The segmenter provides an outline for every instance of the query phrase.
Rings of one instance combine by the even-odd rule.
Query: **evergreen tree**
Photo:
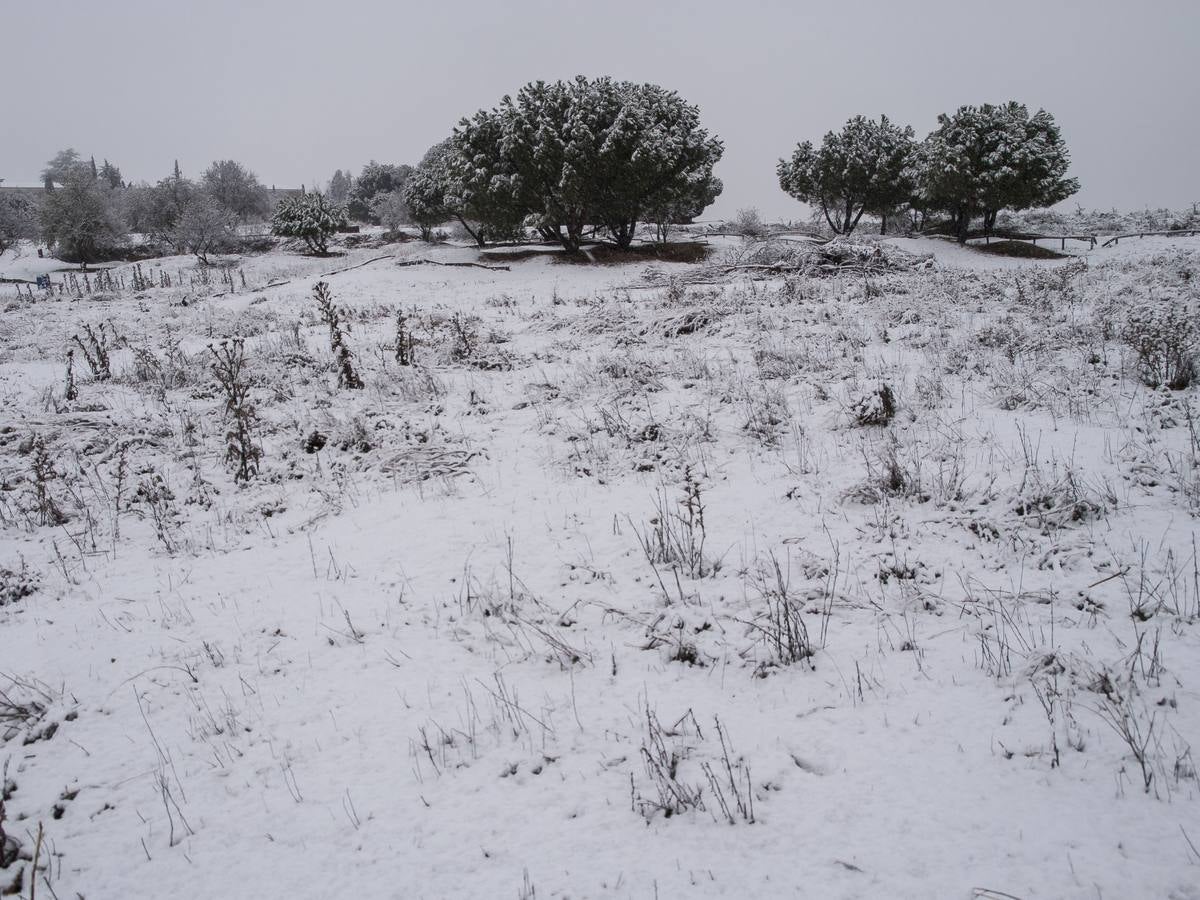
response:
[[[451,140],[453,151],[447,156],[447,203],[462,216],[505,229],[531,215],[540,232],[559,241],[571,253],[579,250],[586,227],[605,226],[618,246],[629,246],[639,221],[689,191],[694,183],[707,180],[723,151],[722,143],[699,125],[698,109],[660,86],[581,77],[568,82],[534,82],[523,87],[515,97],[504,97],[499,107],[461,121]]]
[[[348,201],[351,188],[353,184],[353,180],[349,172],[338,169],[330,180],[328,194],[331,201],[336,204],[343,204]]]
[[[884,216],[906,201],[913,191],[912,163],[915,150],[913,129],[896,126],[883,115],[878,122],[856,115],[838,132],[828,131],[818,149],[809,141],[798,144],[790,160],[780,160],[777,169],[781,189],[796,199],[819,208],[833,231],[838,234],[852,234],[864,212]]]
[[[430,240],[434,228],[448,221],[454,215],[446,202],[447,170],[447,156],[453,150],[450,139],[441,142],[428,150],[407,182],[403,195],[411,219],[418,227],[424,240]]]
[[[927,137],[919,152],[919,180],[916,202],[922,209],[948,213],[961,241],[965,243],[973,216],[982,216],[985,229],[991,230],[1000,210],[1018,211],[1055,205],[1079,190],[1078,179],[1065,177],[1071,160],[1060,131],[1052,115],[1041,109],[1031,117],[1024,105],[1012,101],[1002,105],[962,106],[954,115],[939,115],[939,127]]]
[[[715,201],[723,189],[722,180],[714,176],[692,178],[676,195],[666,198],[646,210],[645,218],[654,224],[656,237],[661,243],[666,241],[672,225],[690,223]]]
[[[105,158],[99,172],[99,178],[104,182],[113,190],[123,187],[123,182],[121,173],[118,167],[112,164]]]

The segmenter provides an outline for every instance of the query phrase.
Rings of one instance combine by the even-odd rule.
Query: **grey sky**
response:
[[[885,114],[926,134],[940,113],[970,103],[1015,99],[1056,114],[1084,189],[1071,202],[1104,207],[1180,206],[1200,199],[1196,149],[1200,144],[1200,91],[1194,70],[1200,38],[1200,2],[1045,0],[984,4],[959,0],[820,2],[741,0],[666,2],[502,0],[344,0],[242,0],[107,0],[103,3],[0,0],[0,24],[8,83],[0,96],[0,175],[9,184],[36,184],[43,162],[64,146],[116,162],[128,179],[153,181],[169,173],[174,159],[192,176],[215,158],[236,158],[254,169],[265,183],[288,186],[327,180],[336,167],[358,169],[368,159],[413,163],[463,115],[494,103],[529,80],[604,74],[671,87],[701,108],[703,121],[727,146],[718,172],[727,187],[710,216],[756,205],[769,217],[800,217],[803,208],[778,190],[773,167],[801,139],[816,139],[854,114]]]

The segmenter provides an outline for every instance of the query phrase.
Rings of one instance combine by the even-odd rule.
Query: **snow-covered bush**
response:
[[[346,221],[346,209],[333,203],[320,194],[315,193],[285,198],[280,204],[272,220],[272,231],[276,236],[302,238],[313,253],[322,254],[327,253],[329,237]]]
[[[37,574],[29,571],[23,560],[18,570],[12,570],[0,564],[0,606],[16,602],[34,593],[39,587],[40,579]]]
[[[0,195],[0,253],[4,252],[17,241],[23,239],[31,239],[37,235],[37,207],[30,198],[19,194],[12,195]]]
[[[768,230],[757,208],[744,208],[738,210],[734,220],[729,226],[731,230],[744,237],[757,239],[767,236]]]
[[[1122,338],[1136,352],[1138,375],[1145,384],[1153,388],[1165,386],[1173,390],[1180,390],[1190,385],[1196,377],[1196,356],[1200,341],[1196,311],[1179,302],[1170,303],[1151,301],[1134,307],[1127,315],[1121,334]]]
[[[852,234],[864,212],[886,215],[908,200],[913,188],[911,165],[915,150],[912,128],[896,126],[883,115],[878,122],[857,116],[847,122],[841,132],[827,132],[818,150],[810,141],[797,145],[790,160],[780,160],[777,171],[781,188],[796,199],[819,207],[830,227],[838,234]]]
[[[890,386],[885,383],[881,383],[875,388],[863,395],[854,399],[850,405],[850,416],[855,425],[864,426],[886,425],[895,417],[896,405],[894,394]]]

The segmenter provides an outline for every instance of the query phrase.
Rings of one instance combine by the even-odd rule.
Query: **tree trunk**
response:
[[[482,226],[479,230],[478,233],[469,226],[464,218],[460,216],[455,216],[462,226],[476,243],[477,247],[482,248],[486,246],[484,240]]]
[[[834,220],[830,215],[828,207],[822,202],[822,210],[828,223],[835,234],[841,234],[842,232],[839,224],[835,224]]]
[[[848,220],[848,226],[845,233],[850,234],[854,231],[866,208],[860,208],[858,212],[854,217],[852,221]],[[848,216],[852,207],[848,205]]]
[[[618,248],[623,249],[628,249],[631,245],[634,236],[636,231],[636,222],[625,221],[617,224],[616,227],[609,226],[609,230],[613,234],[614,240]]]
[[[574,225],[568,223],[564,231],[561,225],[556,232],[556,237],[559,242],[567,253],[574,254],[579,252],[582,240],[583,227]]]
[[[957,239],[960,244],[965,244],[967,241],[971,218],[968,212],[964,209],[960,208],[957,213]]]
[[[880,235],[886,235],[887,231],[887,214],[881,214]]]

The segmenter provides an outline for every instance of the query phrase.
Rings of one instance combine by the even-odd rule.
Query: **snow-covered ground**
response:
[[[816,897],[1200,898],[1200,802],[1192,743],[1200,739],[1200,579],[1195,539],[1200,490],[1195,390],[1148,389],[1121,329],[1138,303],[1195,303],[1200,239],[1132,241],[1076,259],[1038,263],[987,256],[946,242],[899,240],[894,246],[938,260],[910,271],[748,280],[749,273],[658,261],[594,266],[514,256],[507,270],[399,261],[479,262],[475,249],[408,243],[316,260],[281,251],[232,262],[228,282],[181,257],[143,265],[137,290],[131,265],[115,268],[116,289],[32,301],[0,286],[0,745],[6,832],[24,855],[0,869],[0,884],[29,894],[34,848],[39,848],[38,897]],[[258,476],[240,486],[226,452],[231,425],[207,346],[243,336]],[[328,276],[363,390],[343,389],[311,288]],[[111,380],[91,375],[86,325],[110,353]],[[398,365],[394,344],[401,311],[417,365]],[[0,260],[0,276],[34,272],[28,253]],[[66,400],[66,351],[72,346],[77,398]]]

